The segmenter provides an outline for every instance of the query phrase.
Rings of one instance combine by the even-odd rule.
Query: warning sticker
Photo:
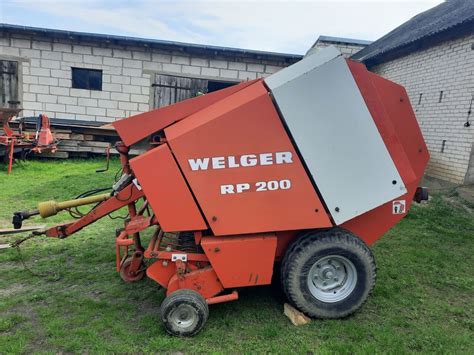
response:
[[[402,214],[406,213],[406,200],[394,200],[392,204],[392,213],[395,214]]]

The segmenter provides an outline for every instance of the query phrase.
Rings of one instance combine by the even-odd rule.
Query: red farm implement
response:
[[[116,145],[122,163],[122,174],[109,193],[60,203],[53,201],[39,203],[37,210],[14,213],[14,227],[21,228],[22,220],[39,214],[44,218],[75,206],[91,203],[97,204],[91,211],[75,221],[47,228],[36,233],[58,238],[66,238],[101,218],[123,207],[128,207],[129,218],[116,234],[116,268],[125,282],[135,282],[147,276],[168,290],[161,307],[161,316],[168,333],[189,337],[202,329],[208,317],[208,304],[237,300],[239,288],[270,284],[276,265],[280,265],[282,287],[290,303],[312,318],[339,318],[347,316],[361,307],[374,287],[376,272],[374,258],[369,247],[407,214],[412,202],[427,199],[427,190],[418,187],[429,157],[428,152],[405,89],[368,71],[362,64],[344,59],[332,46],[307,56],[299,62],[266,78],[247,82],[170,106],[117,121],[113,125],[123,141]],[[128,153],[132,145],[148,140],[148,151],[131,159]],[[140,233],[149,228],[154,229],[149,245],[143,245]]]
[[[46,115],[42,114],[38,116],[36,124],[36,131],[34,135],[29,133],[23,132],[23,118],[16,118],[21,109],[0,108],[0,122],[4,133],[0,137],[0,147],[2,147],[3,145],[4,161],[8,166],[8,174],[11,173],[15,152],[19,151],[24,158],[27,154],[31,152],[39,154],[43,152],[50,152],[54,153],[56,150],[56,143],[51,132],[49,119]],[[9,126],[13,119],[18,121],[18,132],[16,132]]]

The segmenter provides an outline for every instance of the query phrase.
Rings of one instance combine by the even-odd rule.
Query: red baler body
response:
[[[130,165],[165,232],[211,230],[213,235],[202,239],[203,249],[225,288],[270,283],[274,260],[281,257],[290,241],[302,230],[335,226],[308,175],[262,79],[244,83],[216,93],[191,99],[178,104],[118,121],[113,124],[125,144],[133,144],[162,129],[167,143],[129,161]],[[429,158],[428,152],[405,89],[368,71],[362,64],[348,61],[348,65],[387,149],[408,191],[396,199],[406,201],[404,213],[393,214],[393,201],[388,202],[339,225],[352,232],[371,245],[407,214]],[[291,188],[259,191],[262,182],[291,180]],[[277,153],[291,152],[291,163],[277,161]],[[235,192],[222,195],[221,185],[232,185]],[[227,263],[219,263],[212,259],[215,248]],[[255,237],[255,254],[245,249],[251,239]],[[242,281],[236,284],[223,282],[228,274]],[[271,251],[268,256],[262,260],[262,251]],[[166,287],[167,280],[160,279],[160,283]],[[190,160],[201,165],[191,167]],[[254,281],[259,274],[260,280]]]

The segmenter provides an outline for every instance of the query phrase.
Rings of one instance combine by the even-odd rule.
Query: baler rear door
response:
[[[373,209],[406,193],[405,185],[389,153],[359,90],[346,61],[335,48],[329,47],[306,57],[299,62],[266,78],[265,82],[271,91],[285,123],[298,149],[336,224],[340,224]]]

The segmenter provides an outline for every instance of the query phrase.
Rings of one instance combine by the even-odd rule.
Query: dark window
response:
[[[91,90],[97,90],[102,91],[102,70],[89,69],[79,68],[72,68],[72,88],[84,89]]]

